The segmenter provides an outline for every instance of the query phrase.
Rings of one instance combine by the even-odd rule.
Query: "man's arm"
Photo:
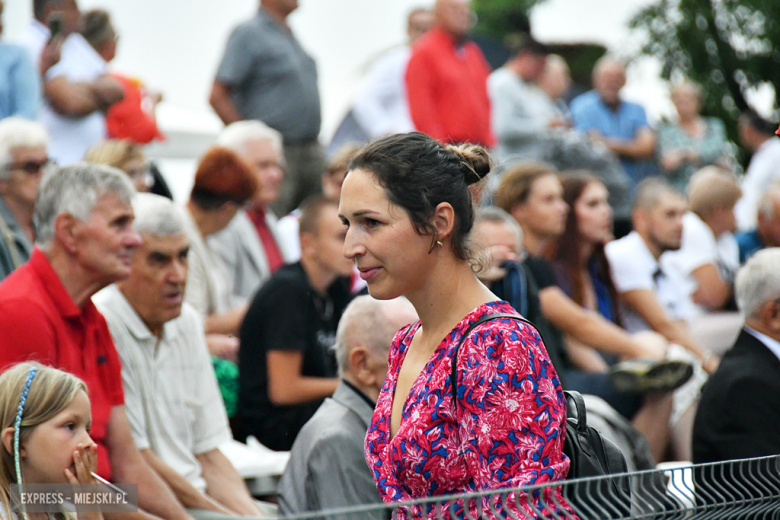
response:
[[[650,289],[638,289],[621,293],[622,300],[631,308],[654,330],[669,340],[686,348],[703,361],[713,357],[707,355],[704,350],[690,335],[683,325],[670,320],[666,312]],[[708,367],[704,367],[706,371]]]
[[[208,497],[197,489],[180,474],[164,462],[150,449],[146,449],[139,451],[146,462],[162,479],[170,488],[176,497],[183,506],[187,508],[208,510],[219,512],[225,514],[232,514],[230,510]]]
[[[131,435],[129,423],[125,413],[124,406],[114,406],[111,410],[107,429],[106,444],[110,455],[113,477],[117,482],[134,483],[138,484],[139,507],[166,520],[192,520],[165,483],[160,478],[146,463],[137,448]]]
[[[303,353],[299,351],[285,351],[269,350],[266,355],[268,372],[268,392],[269,400],[275,405],[279,406],[300,404],[325,398],[333,394],[338,384],[338,378],[325,378],[302,376],[301,372],[303,363]]]
[[[654,153],[656,140],[653,132],[649,127],[645,127],[638,130],[634,138],[629,140],[613,138],[602,138],[604,143],[608,148],[619,156],[634,159],[643,159],[651,157]]]
[[[122,99],[123,95],[120,84],[114,79],[109,77],[101,77],[93,83],[73,83],[61,75],[45,82],[44,87],[44,94],[54,109],[61,114],[76,117],[83,117],[99,110],[105,110],[113,104]]]
[[[221,314],[213,314],[206,317],[204,326],[206,334],[237,334],[248,308],[248,304],[243,304]]]
[[[202,475],[207,483],[206,493],[211,497],[234,512],[244,516],[263,516],[255,504],[243,480],[230,462],[220,450],[215,448],[209,451],[195,456],[202,466]]]
[[[213,83],[209,99],[211,105],[224,124],[228,125],[234,122],[241,120],[241,118],[230,98],[230,87],[227,85],[216,80]]]
[[[664,353],[635,340],[621,328],[608,321],[598,314],[583,308],[575,303],[558,286],[550,286],[540,291],[539,295],[542,311],[547,319],[556,327],[583,344],[611,354],[616,354],[629,358],[649,358],[658,359],[662,358]]]
[[[699,288],[692,294],[692,298],[695,303],[706,307],[711,310],[718,310],[723,308],[728,301],[732,293],[731,287],[721,278],[715,265],[709,263],[696,268],[691,273],[696,280]]]

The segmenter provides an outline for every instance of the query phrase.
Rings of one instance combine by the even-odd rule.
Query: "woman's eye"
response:
[[[377,227],[380,223],[380,222],[374,219],[366,219],[366,221],[365,222],[367,227],[372,228]]]

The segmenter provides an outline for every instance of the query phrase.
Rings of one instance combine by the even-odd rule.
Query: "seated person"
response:
[[[690,299],[691,318],[724,309],[731,298],[734,274],[739,266],[739,249],[733,234],[736,229],[734,207],[741,194],[737,179],[729,172],[711,166],[701,169],[691,179],[689,186],[689,210],[683,218],[683,237],[679,250],[666,252],[662,262],[664,270],[675,272],[685,283],[686,296]]]
[[[735,235],[739,248],[739,256],[740,264],[744,264],[755,252],[768,247],[780,247],[780,184],[774,184],[767,189],[760,199],[757,215],[757,227],[751,231],[740,232]]]
[[[229,417],[235,414],[237,406],[237,377],[235,363],[239,345],[236,336],[247,308],[246,304],[234,305],[227,280],[228,276],[220,264],[216,253],[206,240],[210,236],[226,228],[246,202],[250,200],[257,190],[257,180],[248,165],[229,149],[214,146],[203,156],[198,165],[192,190],[184,212],[186,233],[190,244],[188,277],[184,298],[202,316],[209,351],[212,355]]]
[[[780,140],[776,135],[777,124],[766,120],[751,108],[742,112],[738,120],[738,127],[740,142],[745,149],[752,154],[749,164],[741,183],[742,197],[734,208],[739,229],[744,231],[754,228],[756,224],[756,215],[759,200],[768,187],[780,181]]]
[[[623,323],[628,331],[652,330],[662,335],[670,342],[684,347],[700,360],[704,369],[711,373],[717,365],[717,357],[708,352],[690,335],[686,323],[692,312],[686,304],[686,294],[683,289],[684,283],[678,273],[666,269],[659,261],[663,253],[680,249],[683,236],[683,218],[687,210],[687,201],[683,195],[662,179],[646,179],[637,187],[632,218],[634,230],[627,236],[607,244],[605,250],[615,287],[623,305],[621,309]]]
[[[349,304],[338,326],[335,348],[341,380],[332,397],[325,400],[312,418],[304,425],[292,447],[290,459],[279,485],[279,503],[281,512],[287,516],[306,512],[382,502],[371,472],[365,462],[364,441],[376,402],[387,373],[390,344],[400,328],[417,320],[417,316],[412,305],[404,299],[381,301],[366,295],[358,297]],[[384,519],[385,511],[379,510],[360,518]]]
[[[674,86],[671,90],[671,99],[678,115],[678,121],[662,123],[658,129],[658,149],[662,171],[669,182],[679,190],[685,190],[691,177],[701,167],[715,164],[726,167],[734,160],[730,154],[724,124],[720,119],[701,117],[700,112],[702,105],[702,90],[700,85],[689,80]]]
[[[588,134],[596,142],[602,143],[609,149],[619,156],[627,173],[635,185],[645,177],[657,173],[657,169],[653,160],[656,142],[655,134],[649,125],[643,107],[637,104],[621,100],[620,93],[626,82],[626,68],[621,62],[610,56],[604,56],[597,61],[593,70],[593,90],[574,99],[571,103],[571,110],[575,129]]]
[[[105,318],[121,361],[126,410],[133,438],[144,459],[169,486],[182,504],[188,508],[209,510],[231,515],[260,515],[242,479],[217,446],[232,439],[225,410],[209,358],[200,316],[191,306],[183,303],[188,263],[189,241],[184,231],[183,216],[171,200],[146,193],[134,199],[135,228],[141,237],[141,244],[133,257],[129,277],[102,290],[93,299]]]
[[[37,238],[30,260],[0,283],[0,371],[13,363],[35,360],[69,372],[85,381],[92,409],[91,435],[98,447],[97,472],[104,478],[119,482],[138,483],[139,507],[166,520],[190,518],[169,488],[145,461],[134,444],[125,410],[120,361],[105,320],[92,303],[91,296],[104,287],[129,276],[132,254],[140,244],[140,237],[132,227],[133,213],[131,202],[135,192],[126,176],[107,166],[80,163],[49,171],[42,179],[36,204]]]
[[[147,166],[146,159],[140,147],[131,141],[110,139],[93,146],[88,150],[84,160],[88,162],[99,164],[105,164],[124,171],[130,178],[137,192],[148,192],[155,181]]]
[[[338,201],[317,197],[305,203],[300,220],[301,261],[280,268],[259,291],[250,305],[240,329],[239,383],[239,410],[244,422],[244,432],[239,436],[252,435],[271,450],[289,450],[302,426],[311,418],[326,397],[332,395],[338,385],[336,363],[330,350],[335,340],[336,329],[342,313],[351,299],[349,276],[352,272],[352,262],[344,257],[342,251],[347,230],[338,217]]]
[[[568,207],[563,198],[563,189],[554,168],[544,163],[529,163],[512,167],[503,177],[495,197],[496,205],[511,215],[520,224],[523,234],[523,246],[528,255],[525,261],[539,289],[539,296],[543,314],[554,326],[583,344],[627,358],[662,359],[665,347],[654,340],[648,341],[637,340],[597,313],[584,309],[573,301],[558,287],[553,267],[543,256],[546,250],[565,230]]]
[[[246,305],[272,274],[286,263],[294,261],[294,257],[282,241],[279,233],[277,217],[269,206],[279,200],[286,168],[281,134],[258,120],[236,121],[224,128],[217,138],[217,144],[231,150],[248,165],[257,182],[258,188],[245,207],[241,208],[225,229],[209,236],[207,240],[226,274],[233,306]]]
[[[745,325],[732,349],[725,354],[720,365],[704,388],[694,424],[693,441],[693,461],[697,464],[780,454],[780,331],[780,250],[770,249],[756,253],[739,271],[736,280],[736,297],[739,308],[745,314]]]
[[[47,153],[48,134],[45,128],[39,123],[15,117],[10,117],[0,121],[0,281],[30,258],[36,233],[36,226],[33,218],[38,187],[46,167],[50,164]]]

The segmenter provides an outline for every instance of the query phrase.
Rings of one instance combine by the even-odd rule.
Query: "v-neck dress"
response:
[[[366,438],[366,458],[380,493],[385,502],[523,486],[563,480],[568,474],[569,460],[563,453],[566,418],[566,403],[558,378],[538,332],[520,320],[500,318],[487,321],[474,328],[460,347],[457,358],[457,411],[454,404],[451,380],[453,352],[469,325],[486,314],[517,313],[506,301],[496,301],[481,305],[468,314],[441,342],[411,388],[404,405],[399,429],[391,439],[390,426],[392,406],[399,373],[408,348],[420,324],[413,324],[397,332],[391,347],[388,370]],[[419,506],[409,512],[415,518],[435,518],[435,510]],[[552,498],[550,490],[547,503],[566,504],[559,491]],[[526,502],[526,493],[521,493],[517,498],[532,518],[533,512]],[[453,513],[463,514],[463,504],[455,501]],[[402,510],[399,518],[408,518],[407,513]],[[498,512],[502,506],[491,500]],[[477,503],[469,503],[472,511]]]

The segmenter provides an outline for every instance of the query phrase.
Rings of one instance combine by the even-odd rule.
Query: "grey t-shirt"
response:
[[[230,36],[224,56],[215,79],[231,88],[231,100],[243,119],[258,119],[281,132],[286,144],[298,143],[316,139],[320,130],[321,118],[316,66],[315,62],[303,49],[287,27],[280,24],[262,9],[257,16],[237,27]]]

